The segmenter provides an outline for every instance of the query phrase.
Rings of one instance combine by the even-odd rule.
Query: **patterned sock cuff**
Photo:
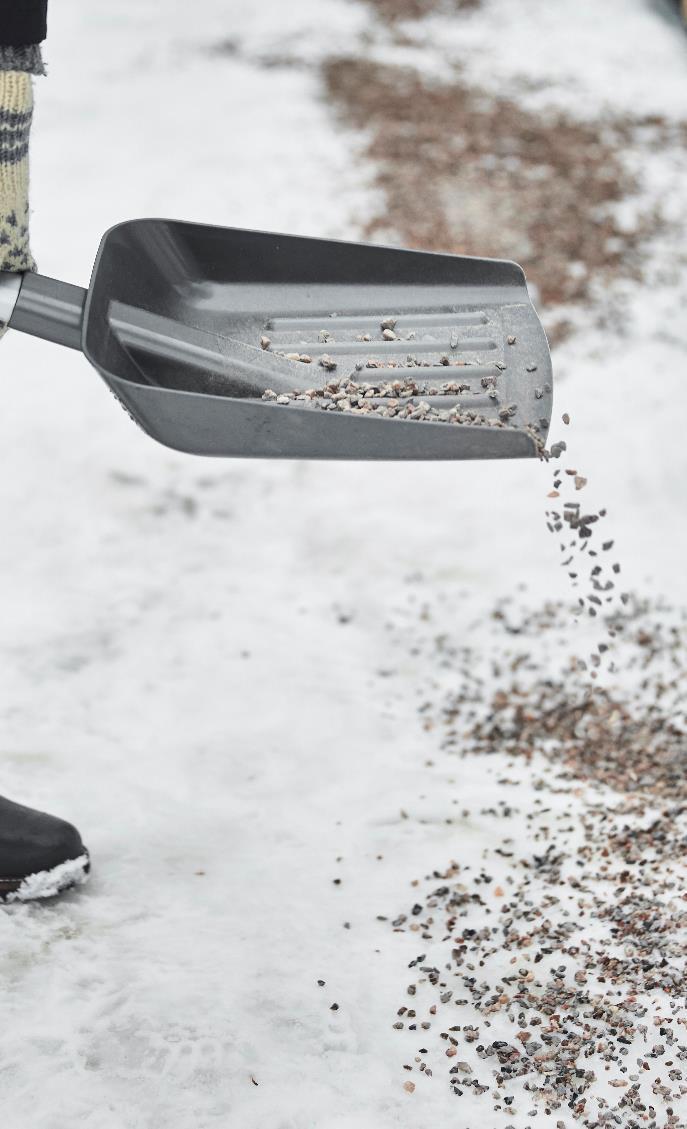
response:
[[[45,75],[46,71],[43,61],[40,45],[34,45],[12,46],[0,45],[0,71],[14,71],[37,75]]]
[[[25,72],[0,72],[0,270],[19,271],[36,270],[29,246],[28,215],[28,163],[29,135],[32,117],[33,103],[31,77]]]

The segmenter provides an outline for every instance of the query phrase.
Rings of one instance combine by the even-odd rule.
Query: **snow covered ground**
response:
[[[538,464],[343,465],[195,461],[152,444],[120,411],[82,357],[12,333],[2,342],[0,436],[0,792],[73,819],[94,855],[94,875],[86,889],[50,904],[8,907],[0,913],[0,1077],[8,1129],[215,1129],[357,1129],[484,1123],[486,1106],[460,1105],[439,1078],[410,1096],[402,1090],[402,1052],[391,1024],[414,944],[375,919],[407,907],[410,880],[455,857],[478,860],[494,832],[489,822],[445,823],[457,787],[465,807],[506,796],[496,763],[476,764],[456,783],[448,766],[429,777],[424,767],[435,751],[415,712],[435,678],[421,660],[390,644],[389,623],[401,624],[426,600],[439,630],[468,631],[477,610],[525,583],[536,596],[568,597],[542,511],[549,478]],[[63,0],[52,14],[48,79],[38,82],[32,168],[34,249],[41,271],[85,285],[101,233],[118,220],[145,214],[353,238],[373,206],[372,174],[356,160],[362,139],[345,133],[321,98],[315,61],[336,50],[396,50],[355,0],[259,0],[251,6],[199,0],[197,25],[187,32],[188,4],[168,0],[162,33],[154,0],[127,0],[110,7]],[[626,332],[602,334],[594,318],[557,353],[557,409],[573,416],[570,456],[590,477],[590,500],[607,506],[629,586],[649,587],[684,605],[687,526],[684,516],[685,237],[678,229],[656,240],[650,272],[655,290],[624,284]],[[493,0],[459,22],[426,21],[411,55],[439,57],[493,45],[503,90],[520,75],[539,80],[538,104],[578,93],[586,114],[594,104],[675,115],[684,104],[686,46],[665,8],[648,0],[551,6],[535,0]],[[656,153],[644,187],[684,225],[683,156]],[[504,37],[516,28],[521,48],[501,70]],[[265,65],[293,53],[313,65]]]

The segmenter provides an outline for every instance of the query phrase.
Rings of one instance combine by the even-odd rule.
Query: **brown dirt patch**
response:
[[[451,13],[473,10],[481,6],[481,0],[367,0],[378,16],[389,24],[407,20],[417,20],[438,12]]]
[[[367,155],[377,167],[376,184],[383,194],[385,208],[366,225],[365,237],[391,240],[426,249],[518,260],[538,287],[544,306],[588,300],[592,280],[605,283],[619,276],[640,278],[643,242],[661,222],[655,213],[642,216],[630,231],[619,226],[613,207],[638,189],[625,166],[621,156],[641,125],[647,133],[662,130],[661,122],[622,120],[584,123],[556,114],[545,118],[460,81],[434,83],[408,68],[352,58],[333,58],[323,71],[329,95],[348,123],[370,132]]]

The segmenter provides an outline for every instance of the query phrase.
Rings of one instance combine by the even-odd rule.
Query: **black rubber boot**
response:
[[[0,797],[0,900],[7,902],[51,897],[86,881],[90,867],[89,856],[75,827],[63,820]]]

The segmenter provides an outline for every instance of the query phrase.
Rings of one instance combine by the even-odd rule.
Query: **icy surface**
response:
[[[524,583],[539,597],[569,594],[542,513],[549,480],[538,464],[337,465],[200,461],[157,447],[131,424],[82,357],[11,333],[2,342],[0,437],[0,766],[0,791],[76,822],[94,859],[90,885],[50,904],[12,906],[0,912],[0,1073],[10,1129],[216,1129],[354,1129],[488,1123],[490,1103],[457,1104],[441,1079],[409,1096],[402,1091],[402,1052],[391,1028],[412,946],[374,918],[407,907],[411,880],[455,857],[477,861],[494,834],[490,823],[445,824],[457,788],[466,809],[499,795],[497,763],[463,765],[459,782],[424,768],[434,749],[415,713],[435,675],[411,655],[390,647],[386,624],[419,612],[426,589],[438,622],[468,632],[479,608]],[[159,38],[159,4],[146,0],[102,6],[63,0],[52,17],[48,79],[39,84],[33,165],[34,247],[42,271],[85,284],[102,230],[121,219],[147,214],[339,236],[354,235],[370,206],[367,175],[350,156],[356,143],[328,115],[313,69],[259,65],[258,56],[294,45],[309,57],[353,46],[368,16],[353,3],[199,4],[198,32],[186,35],[187,3],[169,2]],[[674,237],[655,247],[655,290],[626,287],[623,334],[584,329],[558,355],[557,411],[572,415],[571,455],[590,477],[589,502],[606,505],[630,586],[649,585],[684,603],[687,524],[684,519],[684,239]],[[493,40],[494,19],[542,22],[519,72],[544,81],[573,73],[569,12],[582,13],[576,32],[588,85],[623,112],[644,95],[654,109],[659,88],[684,94],[685,49],[678,30],[642,0],[574,6],[503,0],[467,20],[465,45]],[[675,161],[658,157],[649,190],[677,201]],[[639,35],[643,55],[628,96],[628,55],[636,57]],[[212,54],[212,44],[235,39],[241,48]],[[522,808],[532,799],[526,778],[517,789]]]

